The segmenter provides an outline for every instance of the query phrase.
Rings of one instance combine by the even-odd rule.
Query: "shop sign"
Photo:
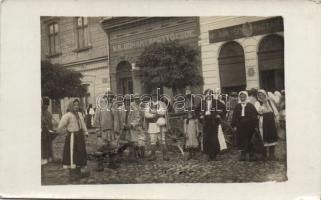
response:
[[[186,30],[188,31],[184,31],[173,33],[167,34],[156,37],[131,41],[120,44],[112,44],[111,47],[112,51],[115,52],[133,49],[139,48],[143,48],[150,45],[151,44],[157,42],[164,42],[176,40],[180,40],[189,38],[196,37],[197,35],[194,30]]]
[[[283,30],[283,21],[282,17],[273,17],[275,18],[271,18],[254,22],[249,22],[242,24],[234,26],[227,27],[219,29],[211,30],[209,32],[209,43],[213,43],[225,41],[228,41],[245,37],[247,37],[264,34],[268,34],[278,32],[282,32]]]

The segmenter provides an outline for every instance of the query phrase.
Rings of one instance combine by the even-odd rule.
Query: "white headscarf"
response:
[[[263,104],[265,100],[271,108],[276,117],[278,116],[278,110],[276,108],[274,101],[271,100],[267,94],[265,90],[261,89],[259,89],[257,93],[258,97],[258,101],[262,102]],[[259,97],[259,93],[261,93],[265,95],[265,99],[260,99]]]
[[[260,88],[257,92],[257,97],[258,101],[263,102],[268,100],[268,96],[265,90],[261,89]],[[265,99],[263,99],[259,97],[259,93],[261,93],[265,95]]]
[[[247,91],[241,91],[240,93],[239,91],[238,97],[240,105],[241,103],[242,109],[241,116],[245,116],[245,106],[247,105],[248,101],[248,95]],[[240,95],[243,94],[246,96],[245,102],[244,100],[243,103],[240,99]]]
[[[247,91],[240,91],[238,94],[238,102],[241,103],[247,103],[248,101],[248,95]],[[247,97],[246,98],[244,102],[241,102],[240,97],[241,94],[243,94]]]

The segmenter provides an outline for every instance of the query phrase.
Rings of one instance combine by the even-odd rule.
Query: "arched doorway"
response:
[[[284,89],[284,40],[282,36],[276,35],[268,35],[262,39],[259,45],[258,56],[259,65],[260,87],[269,91],[281,90]]]
[[[117,90],[118,94],[133,94],[133,83],[132,76],[131,65],[129,62],[125,61],[121,61],[117,66],[116,74],[117,82]]]
[[[244,90],[246,87],[246,74],[245,69],[244,52],[242,46],[236,42],[232,41],[233,42],[228,42],[223,45],[220,51],[219,56],[219,69],[221,89],[223,93],[229,93],[232,91],[237,91]]]

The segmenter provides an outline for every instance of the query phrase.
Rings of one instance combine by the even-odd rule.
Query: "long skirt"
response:
[[[204,153],[209,155],[211,156],[215,156],[219,153],[220,149],[220,147],[218,137],[218,123],[211,117],[205,117],[204,121],[203,132],[203,143]]]
[[[81,132],[76,132],[74,133],[68,133],[66,137],[65,142],[63,154],[63,164],[64,168],[69,168],[73,169],[77,167],[83,167],[87,165],[87,155],[85,141],[85,137],[83,133]]]
[[[254,129],[254,122],[250,119],[252,118],[245,117],[241,117],[240,121],[237,124],[237,145],[240,150],[248,151],[250,146],[252,137],[255,130]]]
[[[44,159],[48,159],[53,157],[52,144],[52,139],[51,135],[49,131],[44,130],[42,131],[41,132],[41,158]]]
[[[277,131],[274,114],[271,112],[268,113],[264,113],[262,119],[262,123],[260,127],[261,131],[262,131],[263,135],[264,146],[272,146],[277,144],[277,138],[278,140]]]

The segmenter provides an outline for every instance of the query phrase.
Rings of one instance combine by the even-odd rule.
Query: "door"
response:
[[[242,46],[236,42],[232,41],[233,42],[228,42],[223,45],[220,51],[219,56],[219,73],[220,77],[221,91],[224,93],[229,93],[233,91],[237,92],[245,89],[246,87],[246,80],[245,65],[244,52]]]
[[[129,94],[133,94],[133,83],[131,67],[130,63],[126,61],[121,61],[117,66],[116,74],[117,80],[117,90],[118,94],[124,94],[122,95]]]
[[[276,35],[271,35],[264,37],[260,43],[259,48],[258,56],[259,64],[260,87],[268,91],[274,92],[275,90],[279,90],[279,91],[284,89],[284,41],[282,36]]]

